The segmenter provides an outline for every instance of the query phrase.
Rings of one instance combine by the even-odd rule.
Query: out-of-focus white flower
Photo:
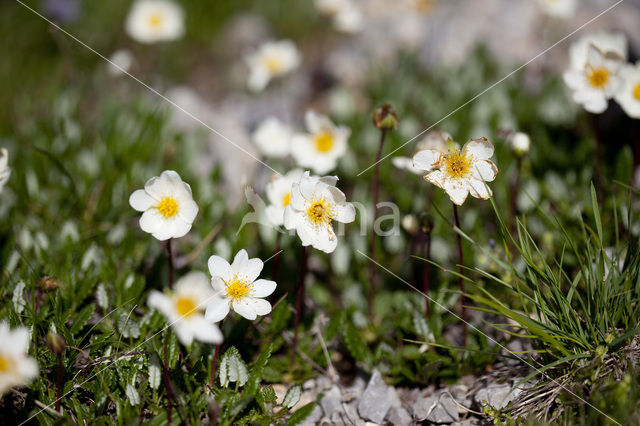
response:
[[[294,169],[284,175],[275,175],[272,179],[266,186],[266,194],[270,204],[265,210],[266,217],[276,226],[283,226],[285,207],[291,203],[291,192],[293,184],[299,182],[304,170],[300,169]]]
[[[294,43],[289,40],[280,40],[282,41],[267,42],[260,46],[257,50],[245,57],[250,70],[248,85],[251,90],[260,91],[264,89],[272,78],[281,76],[290,72],[299,66],[300,62],[300,55]]]
[[[108,65],[107,69],[110,75],[115,77],[124,74],[129,71],[133,63],[134,59],[133,54],[127,49],[119,49],[113,53],[109,59],[110,63]]]
[[[138,0],[134,2],[125,22],[125,29],[128,35],[135,40],[141,43],[154,43],[164,41],[170,41],[182,37],[185,31],[183,9],[171,0]]]
[[[569,69],[563,74],[563,78],[567,86],[571,89],[573,99],[576,103],[580,104],[588,111],[594,113],[601,113],[605,111],[608,105],[608,100],[614,96],[622,86],[622,80],[618,73],[623,64],[623,60],[618,54],[611,52],[604,53],[594,45],[589,46],[587,61],[582,69]]]
[[[331,17],[335,28],[339,31],[347,33],[353,33],[360,32],[364,27],[364,16],[359,6],[352,0],[315,0],[315,6],[320,13],[326,16]]]
[[[416,153],[425,150],[435,150],[443,153],[447,153],[449,148],[448,143],[451,139],[450,134],[444,131],[436,130],[427,133],[424,138],[417,143],[417,148]],[[398,156],[391,159],[392,164],[397,168],[409,171],[418,175],[423,174],[424,170],[423,169],[414,167],[413,159],[409,157]],[[454,143],[454,147],[460,147]]]
[[[346,153],[347,149],[347,141],[351,132],[349,128],[345,126],[335,126],[328,117],[317,113],[312,110],[308,110],[305,115],[305,124],[309,134],[295,134],[292,140],[292,154],[298,165],[310,168],[317,173],[322,174],[332,171],[336,167],[338,159]]]
[[[208,320],[216,322],[226,317],[231,308],[237,313],[246,319],[253,320],[259,315],[268,315],[271,311],[271,305],[268,301],[263,299],[274,292],[276,284],[273,280],[257,279],[263,268],[263,262],[258,258],[249,259],[246,250],[242,249],[236,255],[231,265],[223,258],[219,256],[211,256],[208,261],[209,270],[212,277],[211,286],[221,296],[217,302],[208,307],[205,315]]]
[[[512,151],[517,155],[520,156],[526,155],[530,149],[530,138],[528,134],[521,132],[517,132],[510,136],[510,143]]]
[[[316,249],[329,253],[333,252],[337,245],[337,238],[332,226],[333,220],[344,223],[349,223],[355,220],[355,208],[353,204],[346,201],[344,193],[335,187],[338,179],[336,176],[327,176],[323,177],[311,176],[307,170],[298,183],[294,183],[291,190],[291,203],[285,208],[284,219],[284,227],[290,230],[295,229],[304,246],[312,245]]]
[[[537,0],[543,12],[548,15],[559,18],[568,18],[573,16],[578,4],[577,0]]]
[[[629,116],[636,119],[640,119],[640,61],[634,65],[630,64],[624,64],[619,73],[624,83],[615,96],[616,101]]]
[[[285,157],[290,153],[291,145],[291,140],[293,133],[292,129],[275,117],[269,117],[260,124],[254,132],[252,136],[253,141],[263,154],[272,157]]]
[[[446,154],[436,150],[424,150],[419,152],[413,157],[414,167],[421,168],[427,172],[424,179],[445,190],[454,204],[462,205],[470,193],[475,198],[486,199],[492,197],[492,190],[485,184],[494,180],[498,172],[497,166],[490,160],[494,152],[494,147],[485,137],[468,141],[461,150],[451,147]]]
[[[221,343],[223,339],[222,333],[214,322],[205,318],[204,313],[206,309],[219,301],[219,299],[209,283],[208,277],[202,272],[194,271],[177,280],[173,294],[167,295],[161,292],[152,290],[148,298],[148,305],[162,313],[167,319],[170,325],[174,330],[179,340],[185,345],[190,345],[194,339],[207,343]]]
[[[595,32],[584,35],[569,47],[569,55],[570,61],[569,68],[573,69],[582,70],[589,62],[589,49],[592,44],[604,54],[616,54],[626,61],[627,55],[627,40],[624,34],[616,32]]]
[[[129,203],[135,210],[144,212],[139,221],[140,226],[143,231],[150,233],[157,239],[162,241],[171,238],[178,238],[184,236],[191,228],[199,208],[193,199],[190,186],[184,182],[174,170],[163,171],[160,177],[153,177],[147,181],[143,190],[137,190],[130,195]]]
[[[23,386],[29,384],[38,374],[38,366],[35,360],[28,356],[28,352],[30,336],[28,329],[21,327],[11,330],[7,322],[2,321],[0,324],[0,396],[12,387],[17,386]]]
[[[9,178],[11,173],[11,169],[8,165],[8,158],[9,160],[8,152],[5,148],[1,148],[0,151],[0,193]]]

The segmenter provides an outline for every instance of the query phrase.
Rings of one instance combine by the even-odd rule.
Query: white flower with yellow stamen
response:
[[[178,39],[184,34],[184,18],[182,8],[171,0],[138,0],[134,2],[125,22],[125,29],[128,35],[135,40],[141,43],[153,43]]]
[[[573,16],[578,4],[577,0],[538,0],[539,5],[544,13],[550,16],[560,18],[568,18]]]
[[[272,179],[266,186],[266,194],[270,204],[265,210],[265,213],[270,222],[275,226],[279,226],[283,225],[284,219],[284,213],[286,206],[290,204],[291,200],[291,195],[292,185],[299,182],[304,170],[300,169],[294,169],[284,175],[275,175]]]
[[[219,298],[209,284],[209,280],[205,273],[196,271],[187,274],[176,282],[174,292],[168,295],[158,291],[151,291],[148,298],[148,305],[163,314],[181,342],[185,345],[190,345],[194,339],[206,343],[217,344],[223,342],[223,336],[218,326],[213,321],[205,319],[204,313],[207,308],[219,302]]]
[[[254,132],[252,136],[253,141],[264,155],[274,157],[285,157],[290,153],[291,145],[291,140],[293,133],[292,129],[275,117],[269,117],[260,124]]]
[[[570,46],[569,51],[569,57],[570,61],[569,68],[572,69],[582,70],[588,62],[588,57],[589,47],[593,45],[602,52],[606,54],[616,54],[626,61],[628,48],[626,38],[623,33],[613,32],[602,32],[587,33]]]
[[[271,311],[271,304],[263,298],[273,294],[277,284],[272,280],[257,279],[263,268],[263,262],[258,258],[249,259],[246,250],[242,249],[236,255],[231,265],[223,258],[219,256],[211,256],[208,261],[209,270],[212,277],[211,282],[214,291],[220,294],[221,298],[215,303],[208,307],[205,315],[208,320],[216,322],[220,321],[227,316],[231,308],[245,319],[254,320],[260,315],[268,315]]]
[[[14,386],[23,386],[29,384],[38,374],[38,366],[35,360],[27,355],[29,346],[30,337],[28,329],[21,327],[11,330],[8,324],[4,321],[0,323],[0,396]]]
[[[288,39],[274,42],[268,42],[259,47],[256,51],[248,55],[246,60],[250,70],[248,85],[251,90],[260,91],[264,89],[272,78],[281,76],[290,72],[299,66],[300,62],[300,55],[294,43]]]
[[[2,191],[11,174],[11,169],[8,165],[8,159],[9,161],[8,152],[4,147],[0,151],[0,193]]]
[[[144,212],[139,221],[142,230],[151,234],[157,239],[162,241],[172,238],[178,238],[183,236],[189,231],[198,212],[198,206],[193,200],[190,186],[181,180],[180,176],[174,171],[164,171],[159,177],[153,177],[147,181],[143,190],[137,190],[130,195],[129,203],[135,210]]]
[[[446,153],[449,148],[448,141],[452,138],[447,132],[436,130],[427,133],[425,137],[417,143],[417,148],[416,153],[425,150],[434,150]],[[397,168],[409,171],[418,175],[423,174],[424,170],[413,166],[413,158],[401,156],[392,158],[392,164]],[[459,147],[456,143],[454,147]]]
[[[629,116],[636,119],[640,119],[640,61],[634,65],[630,64],[625,64],[621,69],[619,74],[623,81],[623,85],[616,95],[615,100]]]
[[[594,113],[603,113],[607,108],[608,104],[608,100],[615,96],[622,85],[622,79],[618,74],[624,60],[618,54],[611,52],[604,53],[593,44],[589,46],[587,57],[587,61],[583,68],[579,69],[569,69],[563,75],[564,81],[571,90],[573,99],[577,103],[581,104],[587,111]]]
[[[315,172],[321,174],[327,173],[335,169],[338,161],[347,151],[347,143],[351,130],[347,127],[334,125],[328,117],[319,114],[312,110],[308,110],[305,115],[305,124],[309,133],[295,135],[292,140],[292,155],[299,166],[311,168]]]
[[[497,166],[490,160],[494,152],[494,147],[485,137],[468,141],[461,150],[456,148],[452,145],[446,153],[434,150],[426,150],[418,152],[413,158],[414,166],[427,172],[424,179],[445,190],[454,204],[462,205],[470,193],[474,198],[487,199],[492,196],[492,192],[486,183],[494,180],[498,172]]]
[[[315,6],[320,13],[331,18],[334,26],[337,30],[346,33],[355,33],[361,31],[364,27],[364,16],[360,8],[355,4],[353,0],[315,0]]]
[[[307,170],[298,183],[294,183],[291,190],[291,203],[285,208],[284,219],[285,228],[291,230],[295,229],[302,242],[303,246],[312,246],[327,253],[333,252],[337,245],[337,238],[332,226],[333,220],[344,223],[349,223],[355,221],[355,208],[353,204],[346,201],[344,193],[335,187],[338,180],[337,176],[327,176],[323,177],[311,176]]]

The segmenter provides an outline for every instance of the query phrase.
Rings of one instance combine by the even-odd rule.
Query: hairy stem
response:
[[[374,298],[375,290],[376,268],[375,260],[376,244],[375,225],[377,218],[377,208],[379,197],[379,168],[381,156],[386,135],[386,130],[382,129],[380,133],[380,140],[376,158],[376,162],[374,170],[373,183],[373,212],[372,227],[369,244],[369,256],[371,260],[369,264],[369,282],[368,305],[368,312],[370,320],[373,320],[374,316]]]
[[[167,242],[166,246],[167,250],[168,263],[169,279],[169,289],[173,289],[174,267],[173,262],[172,241],[171,237]]]
[[[213,358],[211,370],[209,384],[212,388],[214,386],[218,360],[219,358],[220,347],[221,345],[220,344],[216,344],[215,349],[214,358]]]
[[[461,309],[461,315],[463,331],[463,347],[466,347],[467,343],[467,319],[465,293],[464,280],[462,276],[464,273],[464,269],[463,267],[464,263],[463,254],[462,239],[461,235],[457,232],[458,255],[459,263],[459,275],[460,273],[459,282],[460,299]],[[453,204],[453,208],[455,224],[456,227],[461,230],[459,216],[458,212],[457,205]]]

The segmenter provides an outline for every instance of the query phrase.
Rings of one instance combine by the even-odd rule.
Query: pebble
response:
[[[412,418],[408,411],[402,407],[391,407],[389,410],[386,418],[389,423],[396,426],[409,426],[413,424]]]
[[[377,423],[381,423],[391,406],[391,399],[387,387],[378,371],[374,370],[365,390],[358,402],[358,412],[363,419]]]
[[[412,406],[413,416],[415,420],[420,421],[426,420],[433,423],[444,424],[455,422],[459,420],[458,406],[451,396],[447,394],[441,394],[428,397],[422,397]]]
[[[514,389],[512,393],[512,387],[507,384],[502,385],[491,385],[478,391],[474,397],[476,403],[481,407],[488,404],[497,409],[504,408],[522,392],[520,389]]]

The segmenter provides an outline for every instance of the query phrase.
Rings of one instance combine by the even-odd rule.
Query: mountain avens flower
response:
[[[133,4],[125,22],[125,29],[128,35],[133,39],[141,43],[153,43],[178,39],[184,34],[184,18],[182,8],[177,4],[169,0],[137,0]]]
[[[417,143],[417,149],[415,153],[425,150],[435,150],[443,153],[447,152],[449,147],[448,142],[452,137],[447,132],[436,130],[427,133],[425,137]],[[419,168],[414,167],[412,157],[396,156],[391,159],[392,164],[397,168],[405,170],[418,175],[423,174],[424,170]],[[460,146],[454,143],[454,147],[458,148]]]
[[[249,67],[250,72],[248,82],[249,88],[254,91],[260,91],[265,88],[272,78],[279,77],[288,73],[298,67],[301,61],[299,53],[294,43],[289,40],[280,40],[282,41],[268,42],[263,44],[258,49],[247,56],[246,61]]]
[[[254,143],[264,155],[272,157],[285,157],[290,153],[291,147],[291,139],[294,131],[288,126],[275,117],[269,117],[259,125],[252,135],[252,139]]]
[[[293,184],[299,182],[304,170],[300,169],[294,169],[284,175],[279,176],[275,175],[265,188],[267,197],[270,204],[266,208],[265,213],[270,222],[275,226],[279,226],[283,225],[284,219],[284,213],[286,206],[290,204],[291,200],[291,192]]]
[[[347,149],[347,141],[351,131],[347,127],[334,125],[329,118],[312,110],[308,110],[305,115],[305,124],[309,133],[295,135],[292,140],[292,154],[298,165],[307,168],[311,168],[315,173],[323,174],[331,171],[336,168],[338,159],[346,153]]]
[[[623,81],[622,86],[615,96],[616,101],[631,118],[640,119],[640,62],[638,62],[634,65],[630,64],[625,64],[621,69],[619,74]]]
[[[524,156],[529,152],[530,148],[530,138],[528,134],[521,132],[517,132],[510,136],[509,140],[511,147],[512,151],[518,156]]]
[[[333,24],[336,30],[346,33],[356,33],[364,29],[365,22],[363,13],[359,6],[352,0],[315,0],[316,9],[322,14],[332,19]]]
[[[588,55],[589,47],[592,45],[605,54],[614,54],[626,61],[628,48],[626,38],[624,34],[617,32],[607,32],[601,31],[599,32],[587,33],[580,38],[569,47],[569,60],[570,58],[569,68],[572,69],[582,70],[588,63]]]
[[[578,5],[578,0],[538,0],[541,10],[546,14],[553,17],[560,18],[568,18],[573,16]]]
[[[5,148],[1,148],[0,151],[0,191],[1,193],[11,174],[11,169],[8,165],[9,155],[8,157],[8,152]]]
[[[223,339],[222,333],[214,321],[205,319],[204,312],[209,306],[218,301],[216,294],[209,284],[209,280],[205,273],[196,271],[189,273],[177,281],[174,293],[168,294],[153,290],[148,297],[148,305],[163,314],[175,332],[179,340],[185,345],[190,345],[194,339],[206,343],[220,343]]]
[[[193,199],[190,186],[184,182],[175,171],[168,170],[163,172],[159,177],[154,177],[147,181],[144,189],[137,190],[130,196],[129,203],[135,210],[144,212],[139,221],[142,230],[151,234],[157,239],[162,241],[172,238],[178,238],[183,236],[189,231],[198,212],[198,207]]]
[[[7,322],[2,321],[0,324],[0,395],[6,393],[11,387],[28,385],[38,374],[38,366],[35,360],[28,356],[28,352],[30,337],[28,329],[21,327],[11,330]]]
[[[302,176],[299,182],[293,184],[291,192],[291,203],[285,208],[284,219],[285,228],[291,230],[295,229],[302,242],[303,246],[312,246],[327,253],[333,252],[337,245],[337,239],[331,222],[336,221],[344,223],[349,223],[355,221],[355,208],[352,203],[347,202],[344,193],[335,187],[338,178],[334,176],[316,177],[306,171]]]
[[[497,166],[490,160],[494,152],[494,147],[485,137],[468,141],[461,150],[456,148],[452,145],[446,153],[435,150],[424,150],[417,153],[413,158],[414,167],[419,168],[427,172],[424,179],[445,190],[454,204],[462,205],[470,193],[475,198],[487,199],[493,195],[486,183],[494,180],[498,172]]]
[[[264,266],[263,262],[258,258],[249,259],[246,250],[242,249],[236,255],[232,264],[220,256],[211,256],[208,261],[209,270],[212,277],[211,282],[214,291],[220,295],[215,302],[207,308],[205,316],[208,320],[218,322],[225,318],[231,309],[246,319],[253,320],[260,316],[269,314],[271,310],[271,305],[268,301],[263,299],[274,292],[276,284],[273,280],[257,279]]]

